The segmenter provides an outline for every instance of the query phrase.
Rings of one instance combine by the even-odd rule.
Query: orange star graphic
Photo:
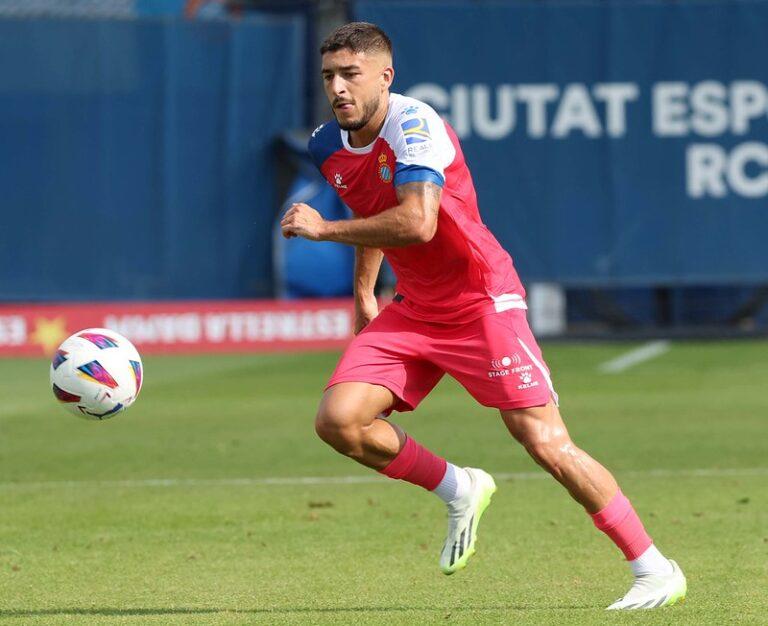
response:
[[[30,342],[34,344],[39,344],[46,355],[52,355],[56,349],[60,344],[69,334],[66,327],[66,319],[62,317],[58,317],[51,320],[44,318],[36,318],[34,332],[30,334]]]

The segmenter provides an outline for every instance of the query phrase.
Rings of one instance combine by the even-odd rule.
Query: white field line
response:
[[[367,484],[371,483],[396,484],[396,482],[375,474],[367,476],[289,477],[202,479],[167,478],[124,480],[97,480],[6,482],[0,482],[0,491],[15,491],[28,489],[49,488],[123,487],[132,488],[148,488],[230,486],[286,486]],[[677,477],[694,477],[698,478],[719,477],[768,476],[768,467],[756,468],[719,468],[632,470],[616,472],[622,477],[639,477],[654,478]],[[494,478],[503,481],[521,481],[547,479],[549,475],[543,471],[536,472],[493,473]]]
[[[670,350],[671,344],[667,341],[661,340],[647,343],[639,347],[603,363],[598,367],[599,371],[610,374],[622,372],[638,364],[658,357]]]

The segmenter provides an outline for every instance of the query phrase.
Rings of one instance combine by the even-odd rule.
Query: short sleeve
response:
[[[396,164],[394,178],[394,186],[412,182],[428,181],[443,187],[445,180],[445,170],[455,158],[456,151],[447,132],[444,122],[431,107],[414,99],[404,98],[399,110],[393,117],[388,139],[395,153]]]
[[[308,150],[311,157],[317,168],[320,169],[325,161],[333,154],[342,148],[342,144],[338,124],[335,122],[329,122],[319,126],[313,132],[308,142]]]

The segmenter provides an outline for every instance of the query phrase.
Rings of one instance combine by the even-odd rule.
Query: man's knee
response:
[[[504,420],[511,433],[521,443],[532,458],[541,466],[556,477],[562,473],[562,467],[567,461],[567,457],[574,452],[575,448],[562,421],[558,416],[555,420],[543,409],[536,408],[505,412]]]
[[[320,404],[315,422],[315,429],[319,437],[339,452],[358,460],[364,457],[365,446],[371,436],[370,431],[377,417],[384,411],[391,407],[394,401],[394,396],[390,390],[382,386],[356,382],[336,384],[327,390]]]
[[[368,421],[372,420],[374,416],[367,417],[360,408],[349,402],[337,398],[335,399],[324,399],[319,408],[315,421],[315,431],[320,438],[341,453],[352,456],[361,446],[363,429]]]
[[[565,459],[564,455],[568,454],[568,447],[573,445],[568,441],[557,441],[557,442],[545,440],[536,436],[533,436],[522,442],[525,448],[530,455],[537,463],[551,474],[557,477],[562,473],[562,467]]]
[[[338,414],[321,409],[318,413],[315,419],[315,430],[317,434],[322,440],[336,448],[342,446],[346,443],[351,443],[354,438],[356,428],[346,423]]]

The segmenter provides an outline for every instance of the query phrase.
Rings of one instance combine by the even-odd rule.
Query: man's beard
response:
[[[363,112],[360,120],[343,123],[337,118],[340,128],[346,131],[356,131],[361,129],[367,125],[378,109],[380,101],[378,97],[376,97],[364,103],[363,108]]]

